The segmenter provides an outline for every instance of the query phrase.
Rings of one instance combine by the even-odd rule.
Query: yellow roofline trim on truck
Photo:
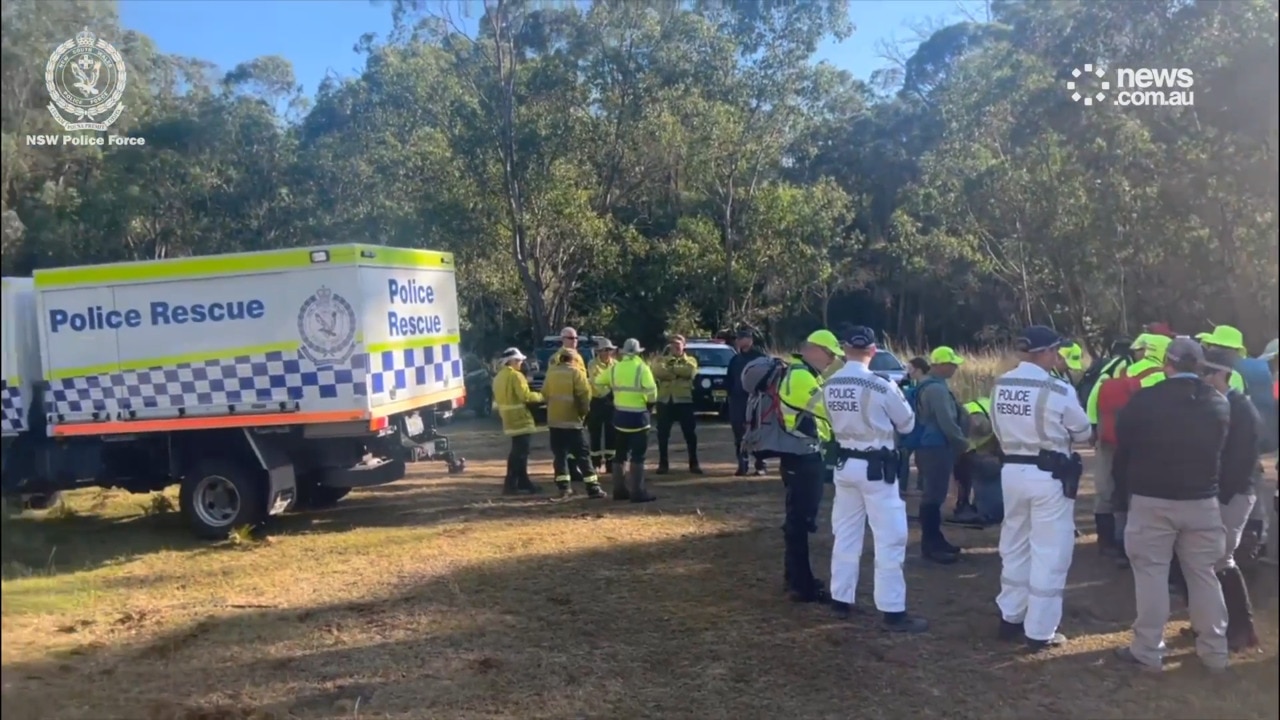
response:
[[[157,368],[168,368],[185,363],[197,363],[209,360],[217,360],[250,355],[260,355],[272,352],[284,352],[297,351],[301,344],[294,342],[269,344],[222,349],[161,357],[122,361],[117,363],[57,369],[49,372],[49,380],[56,380],[68,378],[113,374],[121,372]]]
[[[370,353],[378,353],[406,349],[414,349],[426,347],[434,347],[443,345],[460,343],[460,335],[447,335],[424,338],[412,338],[401,340],[371,343],[366,346],[366,351]]]
[[[453,253],[359,244],[347,244],[243,253],[36,270],[34,274],[35,286],[38,290],[73,287],[168,281],[230,275],[248,275],[286,271],[321,265],[350,265],[455,271]],[[327,251],[327,258],[322,261],[313,260],[313,253]]]

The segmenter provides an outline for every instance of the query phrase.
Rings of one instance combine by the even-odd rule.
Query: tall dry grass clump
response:
[[[950,382],[950,386],[958,401],[967,402],[982,397],[989,397],[996,378],[1016,366],[1018,362],[1016,354],[1007,349],[995,348],[972,349],[955,348],[965,361]],[[890,350],[904,365],[916,356],[928,358],[928,351],[902,346],[898,346]],[[798,350],[774,351],[778,357],[786,358]]]

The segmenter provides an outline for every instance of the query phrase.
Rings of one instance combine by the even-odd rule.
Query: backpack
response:
[[[1278,439],[1276,435],[1277,419],[1277,405],[1273,396],[1272,379],[1270,369],[1266,361],[1256,358],[1245,358],[1240,360],[1236,367],[1236,371],[1241,377],[1245,385],[1245,394],[1253,404],[1263,422],[1264,433],[1261,439],[1260,450],[1264,454],[1275,451]]]
[[[1119,413],[1142,387],[1142,379],[1160,369],[1152,366],[1137,374],[1105,379],[1100,386],[1097,403],[1099,441],[1109,445],[1116,445],[1116,423]]]
[[[899,445],[900,449],[914,450],[919,448],[927,426],[918,420],[919,410],[919,392],[926,385],[940,381],[930,377],[919,383],[904,390],[904,396],[911,408],[913,413],[917,416],[917,421],[911,432],[900,437]]]
[[[788,431],[785,426],[782,401],[779,396],[778,388],[789,369],[789,364],[781,359],[766,356],[752,360],[745,365],[741,374],[741,387],[747,394],[747,399],[741,448],[742,453],[752,453],[762,459],[784,455],[803,455],[817,453],[820,449],[820,440]]]
[[[1079,401],[1083,407],[1087,407],[1089,398],[1095,386],[1104,376],[1113,377],[1121,364],[1127,362],[1128,358],[1121,356],[1107,358],[1100,358],[1092,363],[1076,385],[1076,390]]]

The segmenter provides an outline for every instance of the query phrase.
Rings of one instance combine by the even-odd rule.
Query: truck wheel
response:
[[[195,536],[206,539],[225,539],[234,528],[245,526],[256,527],[265,522],[267,510],[263,494],[263,481],[259,473],[224,461],[214,461],[199,465],[187,474],[180,485],[180,508]]]

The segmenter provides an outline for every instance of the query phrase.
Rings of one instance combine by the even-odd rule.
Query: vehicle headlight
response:
[[[700,386],[704,389],[709,389],[711,386],[711,381],[708,377],[701,380]]]

